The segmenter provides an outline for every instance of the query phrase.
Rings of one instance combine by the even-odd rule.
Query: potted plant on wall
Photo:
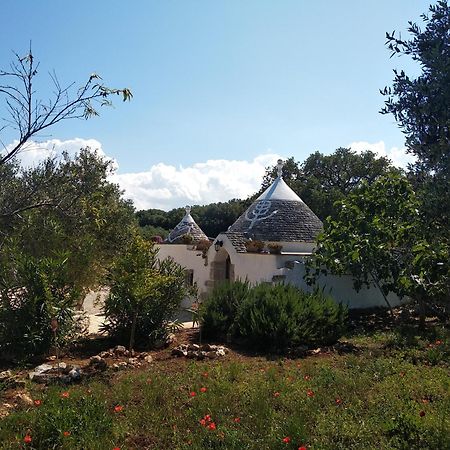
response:
[[[247,240],[245,243],[245,245],[247,252],[254,253],[261,253],[264,247],[264,242],[257,240]]]
[[[267,246],[270,253],[273,254],[280,254],[283,246],[281,244],[275,243],[269,243]]]
[[[196,250],[198,250],[202,252],[202,257],[205,258],[208,250],[212,244],[209,240],[205,239],[201,239],[203,240],[198,241],[196,245]]]
[[[192,235],[188,234],[185,234],[180,237],[182,243],[188,245],[192,245],[194,242],[194,237]]]

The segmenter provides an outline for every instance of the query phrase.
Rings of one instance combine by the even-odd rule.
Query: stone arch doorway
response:
[[[235,277],[234,270],[234,264],[232,264],[231,258],[229,254],[224,247],[221,247],[218,252],[215,253],[213,261],[211,261],[210,266],[210,282],[211,287],[226,281],[234,281]]]

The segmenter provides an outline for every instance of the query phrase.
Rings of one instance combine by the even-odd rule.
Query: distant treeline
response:
[[[335,216],[334,202],[342,199],[359,188],[363,182],[371,183],[386,173],[399,170],[392,165],[390,160],[384,157],[377,157],[375,153],[368,151],[357,153],[348,148],[338,148],[334,153],[327,155],[317,152],[313,153],[302,163],[298,162],[292,157],[286,160],[283,170],[283,177],[286,182],[315,213],[322,220],[329,216]],[[264,189],[268,187],[276,177],[276,167],[267,167],[260,190],[249,198],[243,200],[235,199],[225,202],[213,203],[203,206],[196,205],[192,206],[191,215],[208,237],[214,238],[221,232],[226,231]],[[166,212],[158,209],[139,210],[136,214],[143,236],[147,238],[157,235],[165,238],[171,230],[178,224],[185,213],[183,206]]]

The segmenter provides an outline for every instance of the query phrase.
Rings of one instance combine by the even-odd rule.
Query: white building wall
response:
[[[306,291],[312,291],[315,287],[308,286],[304,280],[305,270],[304,257],[303,253],[310,253],[312,244],[306,244],[295,247],[291,245],[283,245],[282,254],[246,253],[237,253],[226,235],[219,235],[218,240],[223,241],[223,247],[217,253],[212,245],[207,253],[207,258],[202,258],[202,251],[192,250],[192,246],[181,244],[159,244],[159,258],[171,257],[184,268],[193,270],[193,278],[198,288],[200,299],[205,296],[219,280],[213,280],[213,268],[215,263],[223,260],[228,256],[233,267],[231,280],[247,280],[253,284],[278,281],[292,284]],[[358,292],[353,288],[353,280],[351,276],[321,275],[317,281],[317,286],[336,301],[344,304],[353,309],[377,307],[385,307],[386,303],[382,294],[376,286],[364,287]],[[394,294],[388,294],[388,300],[393,307],[403,302]],[[182,307],[189,307],[193,299],[184,299]]]

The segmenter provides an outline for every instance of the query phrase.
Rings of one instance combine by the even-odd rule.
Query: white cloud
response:
[[[370,150],[378,154],[379,157],[383,156],[389,158],[395,166],[406,168],[409,163],[413,163],[415,161],[415,157],[413,155],[406,153],[406,148],[392,147],[387,150],[384,141],[374,142],[376,143],[370,143],[363,141],[359,141],[357,142],[353,142],[348,146],[358,153],[360,153],[366,150]]]
[[[18,155],[21,162],[25,167],[32,167],[47,157],[60,156],[64,150],[72,156],[82,148],[89,147],[93,150],[97,150],[98,154],[102,156],[106,156],[103,150],[100,142],[94,139],[89,139],[75,138],[68,140],[62,141],[58,139],[53,139],[42,142],[28,141]],[[13,148],[18,143],[17,139],[6,147],[6,151]]]
[[[274,165],[280,157],[278,154],[270,153],[256,156],[252,161],[220,159],[197,163],[187,167],[177,167],[161,163],[151,166],[148,171],[137,173],[116,174],[112,176],[112,180],[120,185],[125,191],[125,196],[133,201],[136,208],[141,209],[155,208],[167,210],[188,204],[207,204],[212,202],[227,201],[233,198],[245,198],[254,193],[260,188],[263,175],[267,166]]]
[[[137,209],[156,208],[166,210],[190,204],[207,204],[212,202],[227,201],[233,198],[244,198],[256,192],[260,187],[267,166],[275,165],[280,156],[269,152],[256,156],[252,161],[239,160],[213,159],[197,163],[187,167],[177,167],[161,163],[151,166],[147,171],[121,174],[117,172],[110,176],[111,181],[117,183],[124,191],[125,197],[131,199]],[[101,156],[107,157],[100,142],[94,139],[76,138],[64,141],[53,139],[43,142],[30,141],[18,155],[22,164],[26,167],[34,166],[47,157],[54,156],[60,156],[64,150],[72,156],[82,148],[87,147],[97,151]],[[7,149],[12,148],[18,141],[8,144]],[[114,161],[116,170],[118,162]]]

